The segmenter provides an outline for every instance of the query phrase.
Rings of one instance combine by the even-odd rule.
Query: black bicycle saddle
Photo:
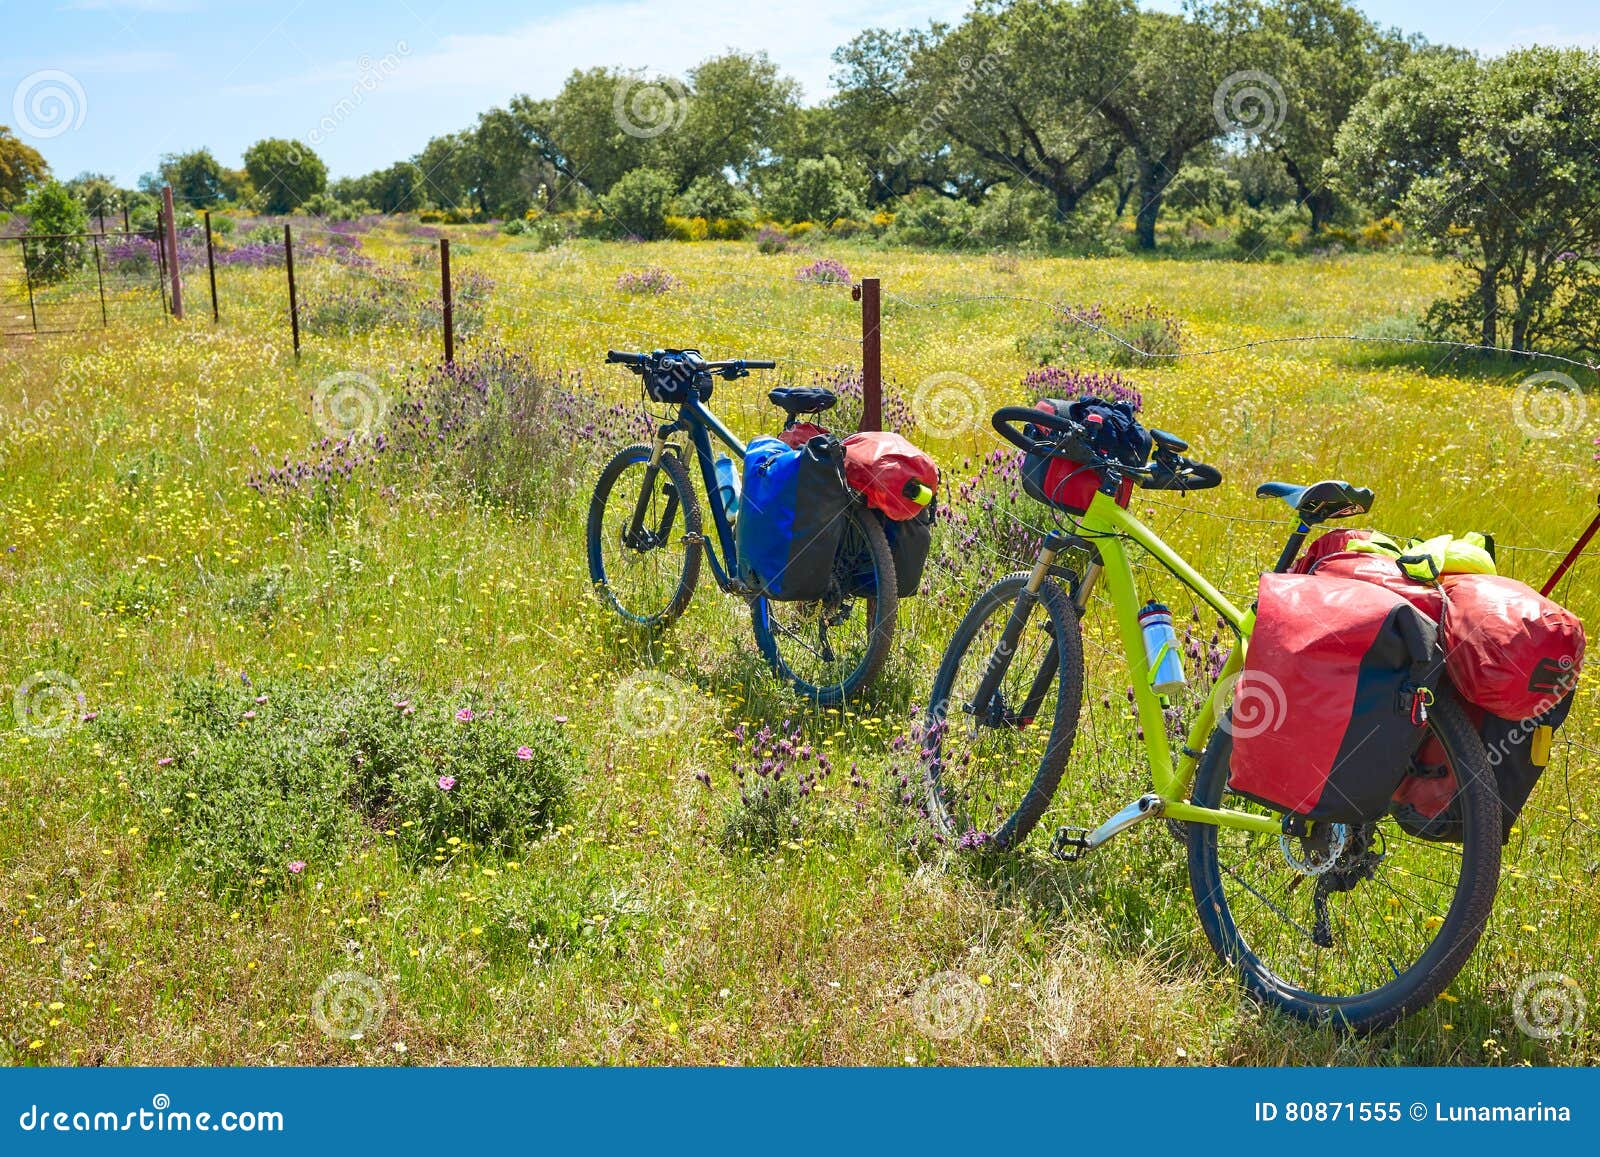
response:
[[[796,415],[818,413],[828,410],[837,404],[837,397],[831,390],[820,387],[781,387],[770,390],[768,397],[771,402],[785,411],[792,420]]]
[[[1342,480],[1325,480],[1304,486],[1281,482],[1267,482],[1260,485],[1256,492],[1258,498],[1280,498],[1293,508],[1307,524],[1315,524],[1331,519],[1367,513],[1375,499],[1371,489],[1355,487]]]

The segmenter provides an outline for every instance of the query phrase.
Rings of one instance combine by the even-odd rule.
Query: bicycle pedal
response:
[[[1091,848],[1088,838],[1090,829],[1064,826],[1058,829],[1050,844],[1049,854],[1060,861],[1074,863],[1082,859]]]

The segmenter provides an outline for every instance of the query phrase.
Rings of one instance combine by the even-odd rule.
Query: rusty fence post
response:
[[[182,320],[184,316],[182,293],[181,275],[179,267],[173,193],[170,185],[164,185],[163,190],[163,206],[166,228],[165,235],[168,269],[171,281],[171,311],[174,318]]]
[[[440,238],[440,258],[444,360],[446,366],[453,366],[454,341],[453,298],[450,259],[450,244],[448,238]]]
[[[204,214],[205,237],[209,283],[214,324],[219,320],[219,312],[211,219],[211,212],[208,208]]]
[[[108,328],[108,318],[101,252],[101,244],[104,238],[103,223],[102,217],[102,230],[100,234],[92,236],[100,306],[102,317],[102,328]]]
[[[860,302],[862,318],[862,414],[859,429],[865,431],[880,431],[882,426],[881,316],[880,280],[876,277],[863,279],[853,292],[854,299]]]
[[[19,239],[25,276],[32,328],[36,334],[38,330],[37,310],[33,288],[32,267],[28,251],[28,240],[25,233]]]
[[[284,223],[284,238],[289,299],[290,318],[294,353],[297,361],[300,355],[300,332],[298,306],[294,270],[291,225]]]

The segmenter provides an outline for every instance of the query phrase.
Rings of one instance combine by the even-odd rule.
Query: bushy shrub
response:
[[[49,284],[65,280],[82,268],[89,254],[89,243],[79,235],[88,232],[88,218],[81,203],[62,184],[52,181],[37,190],[22,208],[28,220],[26,235],[33,238],[26,247],[26,267],[28,275],[37,283]]]
[[[461,843],[500,855],[516,855],[549,831],[581,764],[563,726],[550,718],[529,718],[517,702],[503,694],[467,695],[455,701],[425,700],[398,680],[369,675],[335,700],[330,739],[351,765],[351,790],[358,807],[376,826],[393,831],[406,854],[413,862],[442,861]]]
[[[820,284],[832,284],[848,286],[853,285],[853,279],[849,270],[839,261],[833,258],[821,258],[801,268],[795,275],[796,280]]]
[[[972,244],[974,213],[971,206],[964,201],[927,194],[909,199],[901,205],[887,234],[887,239],[893,244],[932,248],[961,248]]]
[[[686,190],[677,196],[674,207],[676,214],[684,218],[729,219],[742,216],[750,212],[754,201],[747,192],[736,187],[720,175],[705,175],[695,179]]]
[[[774,254],[788,251],[791,243],[788,234],[782,229],[770,224],[764,224],[758,230],[755,237],[755,243],[758,251],[764,254]]]
[[[792,170],[779,176],[764,197],[764,209],[785,221],[808,221],[828,223],[840,218],[860,214],[861,198],[854,174],[848,172],[837,157],[829,154],[821,157],[807,157],[796,162]]]
[[[616,288],[623,293],[646,296],[660,296],[670,292],[683,284],[681,280],[666,270],[658,267],[650,267],[642,270],[630,271],[621,274],[616,281]]]
[[[336,222],[345,222],[354,221],[376,211],[369,203],[363,200],[344,202],[325,192],[317,192],[300,204],[296,211],[300,214]]]
[[[1051,198],[1041,190],[1030,186],[1014,187],[1008,185],[990,189],[973,216],[973,240],[987,246],[1021,246],[1048,243],[1054,233],[1055,211]]]
[[[551,719],[529,717],[516,702],[498,692],[446,700],[409,692],[398,676],[368,671],[333,683],[239,681],[210,678],[183,681],[176,690],[174,715],[155,732],[149,762],[129,780],[150,826],[152,847],[171,852],[182,866],[205,878],[219,896],[266,895],[334,865],[361,839],[394,838],[413,864],[449,857],[434,848],[517,855],[550,829],[582,764],[561,726]]]
[[[616,227],[625,235],[644,240],[656,240],[667,236],[666,219],[673,200],[674,182],[667,173],[648,167],[639,167],[623,175],[600,200],[601,207]]]
[[[814,748],[806,741],[799,726],[785,721],[777,730],[765,725],[752,733],[743,722],[734,731],[738,745],[731,768],[740,792],[725,816],[720,841],[725,850],[741,850],[764,853],[815,834],[821,817],[819,807],[813,807],[816,790],[832,776],[834,769],[825,752]]]
[[[1063,303],[1053,310],[1048,319],[1018,340],[1018,350],[1037,364],[1062,366],[1086,359],[1106,361],[1116,365],[1141,365],[1153,358],[1169,359],[1182,352],[1183,328],[1179,319],[1151,303],[1143,306],[1108,308],[1099,304],[1079,305]]]

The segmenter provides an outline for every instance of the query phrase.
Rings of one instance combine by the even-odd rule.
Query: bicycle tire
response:
[[[677,619],[689,605],[698,580],[703,549],[700,536],[702,527],[698,497],[692,486],[687,468],[671,448],[662,453],[660,465],[663,474],[676,490],[683,527],[683,563],[677,583],[664,607],[649,613],[638,613],[624,606],[606,572],[604,550],[606,508],[614,487],[628,468],[648,464],[654,450],[649,445],[635,444],[618,452],[602,470],[589,506],[586,527],[587,558],[591,583],[602,599],[612,610],[631,623],[650,629],[664,629]]]
[[[816,684],[798,675],[782,655],[771,620],[770,600],[763,596],[751,600],[751,618],[758,649],[775,674],[800,694],[822,707],[838,707],[855,698],[871,684],[881,672],[891,650],[898,612],[897,578],[893,558],[884,529],[877,515],[858,503],[851,506],[844,516],[863,536],[873,565],[875,594],[861,596],[870,605],[873,621],[863,658],[851,672],[836,683]]]
[[[984,850],[1005,852],[1017,847],[1032,832],[1050,804],[1069,759],[1081,712],[1083,685],[1083,654],[1079,614],[1068,593],[1053,579],[1047,578],[1039,589],[1037,604],[1049,617],[1057,653],[1057,699],[1045,752],[1026,793],[1004,822],[983,841]],[[966,654],[992,615],[1007,617],[1031,577],[1026,571],[1009,574],[980,595],[961,622],[946,649],[930,695],[924,726],[923,782],[930,819],[947,839],[960,841],[967,821],[957,813],[939,780],[940,759],[945,734],[939,723],[950,719],[951,699]]]
[[[1307,992],[1282,978],[1253,952],[1236,925],[1223,883],[1217,850],[1219,830],[1215,824],[1188,823],[1188,865],[1192,892],[1201,924],[1217,957],[1237,972],[1250,996],[1299,1020],[1337,1026],[1361,1035],[1387,1027],[1436,999],[1462,970],[1488,924],[1498,886],[1501,857],[1501,812],[1495,780],[1484,745],[1456,692],[1446,686],[1431,710],[1430,726],[1441,743],[1460,784],[1463,825],[1462,869],[1448,913],[1420,957],[1392,980],[1376,988],[1348,996],[1334,997]],[[1222,807],[1232,749],[1232,735],[1220,726],[1206,747],[1192,791],[1192,802],[1205,807]]]

